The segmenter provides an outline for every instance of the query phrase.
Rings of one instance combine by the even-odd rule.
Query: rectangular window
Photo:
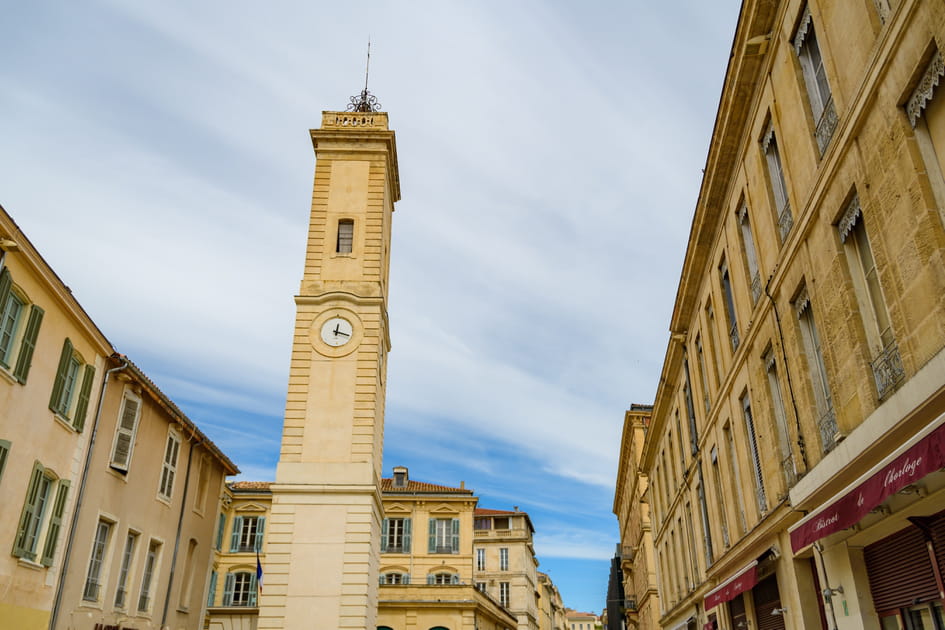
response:
[[[711,404],[706,366],[701,338],[701,335],[697,335],[695,339],[695,344],[697,355],[698,368],[702,390],[704,406],[706,414],[710,414]]]
[[[244,607],[252,607],[256,606],[257,591],[256,578],[255,573],[247,572],[242,572],[231,573],[226,576],[223,605],[225,606]]]
[[[27,310],[28,300],[21,294],[14,291],[12,277],[8,268],[4,267],[0,272],[0,366],[9,369],[13,365],[12,374],[18,382],[25,383],[28,375],[37,338],[44,311],[36,305],[29,307],[29,315],[24,328],[23,317]],[[14,354],[16,358],[15,366],[13,362]]]
[[[24,307],[23,301],[14,293],[10,291],[7,296],[5,304],[0,304],[0,365],[9,369],[13,348],[13,343],[17,333]]]
[[[494,517],[494,529],[499,530],[510,530],[510,521],[509,517]]]
[[[45,516],[52,486],[54,482],[40,463],[35,462],[19,523],[15,542],[13,555],[30,560],[35,560],[41,527]]]
[[[126,392],[123,396],[111,457],[110,466],[119,471],[127,472],[130,464],[140,412],[140,398],[130,392]]]
[[[384,520],[382,527],[382,538],[381,551],[388,553],[410,553],[411,547],[411,518],[389,518]]]
[[[500,582],[500,602],[502,606],[508,608],[510,604],[510,582]]]
[[[712,564],[714,557],[713,542],[705,492],[705,484],[703,476],[702,465],[700,460],[698,467],[698,483],[697,492],[700,509],[700,515],[702,524],[705,543],[705,558],[707,567]]]
[[[797,473],[793,455],[780,383],[777,368],[777,364],[773,349],[769,348],[763,356],[762,361],[765,367],[772,407],[778,438],[781,465],[787,488],[793,486]]]
[[[737,502],[740,527],[740,531],[743,535],[747,530],[747,525],[744,501],[742,493],[742,483],[740,477],[740,468],[731,427],[727,422],[723,428],[723,432],[726,444],[727,455],[729,463],[732,469],[732,480],[734,483],[734,494]]]
[[[782,162],[774,129],[773,123],[769,123],[767,130],[763,136],[761,142],[762,150],[765,156],[771,192],[774,198],[774,203],[781,242],[785,240],[793,225],[793,221]]]
[[[684,393],[688,422],[690,446],[690,453],[694,456],[699,452],[698,440],[699,442],[693,399],[688,357],[684,357],[683,363],[684,371]]]
[[[476,548],[476,568],[479,572],[485,570],[486,566],[486,558],[485,549],[481,548]]]
[[[476,582],[475,585],[476,589],[481,592],[484,593],[486,592],[486,583],[484,582]]]
[[[738,214],[738,219],[742,240],[742,244],[745,261],[749,276],[749,280],[753,304],[757,302],[761,295],[762,289],[759,266],[751,228],[747,205],[743,202]]]
[[[486,517],[487,518],[476,518],[474,522],[474,530],[490,530],[492,527],[490,518]]]
[[[338,223],[338,228],[336,253],[351,253],[353,248],[354,221],[350,219],[341,219]]]
[[[943,220],[945,221],[945,165],[945,99],[940,96],[940,86],[945,76],[945,66],[940,51],[936,49],[905,106],[905,112],[915,132],[915,137],[925,163],[925,169]]]
[[[817,420],[824,454],[833,449],[839,436],[837,424],[832,404],[832,398],[829,387],[820,338],[814,318],[809,295],[805,286],[795,299],[794,304],[798,319],[817,413]]]
[[[84,365],[82,359],[75,351],[71,340],[67,338],[64,343],[56,376],[50,400],[50,407],[58,416],[71,421],[72,426],[79,432],[83,429],[88,406],[95,369],[90,365]]]
[[[164,455],[159,490],[158,495],[167,500],[171,499],[176,472],[181,441],[179,436],[173,430],[169,430]]]
[[[218,575],[216,571],[212,570],[211,572],[208,590],[207,602],[206,604],[208,608],[214,606],[215,604],[216,586],[217,588]]]
[[[0,480],[2,480],[3,474],[8,456],[11,447],[11,443],[7,440],[0,440]]]
[[[114,604],[115,608],[120,609],[124,609],[127,604],[127,596],[128,578],[134,555],[139,534],[135,532],[129,531],[127,535],[123,552]]]
[[[389,585],[408,584],[410,583],[408,574],[400,573],[386,573],[388,574],[381,574],[379,583],[383,585]]]
[[[793,43],[801,68],[815,126],[815,137],[821,154],[825,151],[837,125],[837,118],[825,69],[812,18],[810,7],[806,5],[795,34]]]
[[[727,518],[727,504],[723,497],[723,489],[721,473],[719,464],[717,447],[713,446],[711,450],[711,457],[715,502],[718,509],[720,525],[722,530],[723,544],[726,549],[730,546],[730,541]]]
[[[729,334],[733,352],[738,348],[740,342],[738,328],[737,319],[728,266],[724,257],[719,267],[720,283],[726,306],[726,313],[728,318]]]
[[[449,518],[443,519],[429,519],[429,538],[428,553],[443,553],[452,554],[459,553],[459,518]]]
[[[235,516],[233,523],[230,552],[254,552],[262,550],[263,539],[265,524],[265,517],[259,516]]]
[[[161,546],[161,543],[155,540],[150,540],[148,551],[145,561],[144,571],[142,577],[137,609],[141,613],[146,613],[150,611],[151,607],[151,593],[153,577],[157,569],[157,564]]]
[[[102,571],[110,536],[111,523],[100,519],[92,546],[92,551],[83,592],[83,600],[97,602],[100,598]]]
[[[210,480],[211,466],[211,460],[206,456],[201,456],[198,461],[199,471],[197,477],[197,487],[194,500],[194,510],[199,513],[203,514],[208,493]]]
[[[718,328],[715,317],[713,308],[711,303],[707,302],[705,309],[705,315],[708,327],[707,348],[709,355],[709,362],[711,366],[716,385],[720,387],[720,381],[718,357],[717,349],[720,345],[718,334]]]
[[[749,398],[746,392],[741,398],[741,402],[748,440],[754,476],[757,504],[759,513],[763,515],[767,510],[767,502],[762,473],[762,467],[753,417]]]
[[[509,548],[499,548],[499,565],[500,571],[509,571]]]

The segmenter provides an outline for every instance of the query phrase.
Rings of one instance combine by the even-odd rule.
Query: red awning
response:
[[[810,544],[833,533],[851,527],[888,498],[903,488],[920,480],[928,474],[945,467],[945,423],[931,432],[905,451],[887,463],[851,490],[846,492],[827,507],[810,514],[797,524],[790,533],[792,551],[796,552]]]
[[[757,560],[753,562],[707,594],[704,600],[704,609],[707,611],[721,603],[730,601],[740,594],[753,588],[757,583]]]

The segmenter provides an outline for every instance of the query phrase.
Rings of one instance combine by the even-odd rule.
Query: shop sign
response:
[[[757,560],[740,572],[709,593],[704,600],[704,609],[707,611],[724,602],[730,601],[742,593],[752,589],[757,583]]]

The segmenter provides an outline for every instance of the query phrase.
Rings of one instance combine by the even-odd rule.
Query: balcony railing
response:
[[[820,117],[815,130],[815,136],[821,154],[823,154],[827,147],[837,126],[838,120],[832,97],[828,101]]]
[[[792,488],[797,478],[796,468],[793,457],[793,454],[789,454],[781,459],[781,468],[783,472],[787,489],[788,488]]]
[[[733,353],[738,347],[740,342],[738,330],[737,323],[733,323],[730,329],[730,338],[733,350]]]
[[[836,446],[838,434],[838,426],[833,408],[831,407],[822,415],[818,423],[823,447],[825,453],[831,450]]]
[[[755,272],[755,273],[751,281],[751,289],[752,299],[753,303],[757,303],[758,299],[760,298],[762,289],[760,276],[760,272]]]
[[[871,363],[879,399],[881,401],[898,388],[905,375],[898,348],[895,342],[890,342]]]
[[[781,210],[778,217],[779,234],[782,242],[786,239],[793,225],[793,218],[789,202],[785,202],[784,206]]]

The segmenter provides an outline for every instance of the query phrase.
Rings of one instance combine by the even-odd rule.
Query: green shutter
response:
[[[459,584],[460,582],[460,576],[457,574],[453,574],[451,577],[451,584]]]
[[[41,323],[44,315],[44,310],[38,306],[34,305],[30,309],[30,314],[15,367],[13,373],[14,377],[21,383],[25,383],[29,372]]]
[[[263,547],[263,538],[265,526],[265,517],[257,517],[257,526],[255,544],[255,550],[258,552],[262,551]]]
[[[428,574],[427,579],[427,584],[430,585],[434,585],[435,583],[435,575],[433,574]]]
[[[389,518],[384,518],[382,522],[381,551],[383,553],[387,552],[388,548],[389,522]]]
[[[410,575],[408,574],[404,574],[402,580],[403,578],[403,584],[407,585],[410,584]]]
[[[451,541],[452,553],[458,554],[460,550],[460,543],[459,539],[460,523],[458,518],[452,519],[451,527],[452,539]]]
[[[7,440],[0,440],[0,480],[2,480],[3,473],[8,456],[11,447],[11,443]]]
[[[35,501],[37,492],[44,473],[44,467],[37,461],[34,465],[31,477],[21,515],[14,544],[13,555],[17,557],[23,557],[31,554],[32,549],[26,549],[26,540],[29,527],[32,520],[35,508]]]
[[[95,368],[91,365],[86,365],[84,373],[84,377],[78,399],[73,425],[76,430],[82,432],[89,404],[92,386],[95,375]]]
[[[403,529],[403,543],[404,553],[412,553],[411,540],[411,517],[404,518]]]
[[[435,519],[430,518],[429,521],[429,536],[428,553],[436,553],[436,523]]]
[[[4,309],[12,287],[12,278],[8,268],[4,267],[0,273],[0,312]]]
[[[249,592],[248,602],[248,606],[253,607],[257,606],[257,577],[255,573],[252,573],[250,577]]]
[[[221,551],[223,542],[226,520],[226,515],[221,512],[218,519],[218,526],[215,545],[215,550]]]
[[[65,480],[59,481],[59,486],[41,560],[41,564],[48,567],[52,565],[54,555],[56,548],[70,482]]]
[[[207,600],[207,607],[213,607],[214,605],[215,595],[218,575],[215,570],[211,572]]]
[[[70,339],[66,338],[64,343],[54,384],[50,400],[49,408],[55,412],[64,415],[67,410],[59,408],[59,401],[63,390],[68,369],[72,356],[73,347]]]
[[[223,606],[232,606],[233,593],[235,582],[235,574],[230,573],[226,575],[225,580],[224,589]]]
[[[235,552],[239,551],[239,540],[242,524],[243,517],[237,515],[233,520],[231,535],[231,543],[230,552]]]

